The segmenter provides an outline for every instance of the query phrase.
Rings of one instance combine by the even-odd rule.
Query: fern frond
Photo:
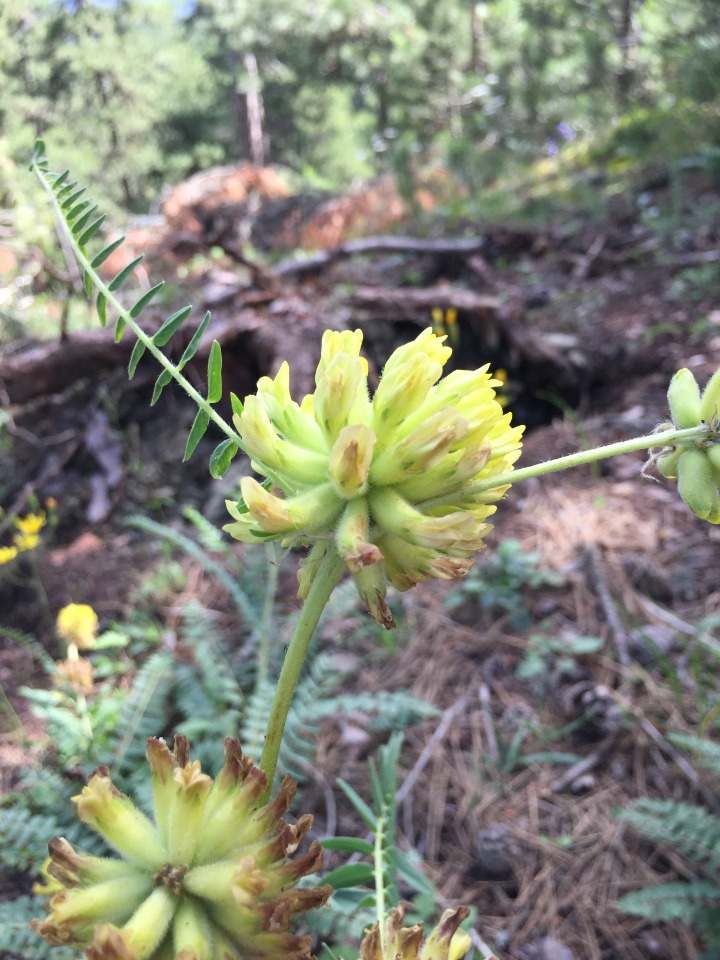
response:
[[[712,741],[707,738],[683,733],[674,733],[667,738],[674,744],[694,753],[694,758],[697,764],[716,776],[720,776],[720,743]]]
[[[274,684],[267,679],[259,683],[246,702],[246,706],[240,730],[240,738],[245,753],[257,761],[262,754],[267,724],[274,693]]]
[[[0,809],[0,844],[2,848],[2,868],[24,870],[38,867],[47,857],[47,840],[58,832],[58,820],[52,815],[33,814],[28,810],[14,805]]]
[[[670,800],[656,800],[644,798],[635,802],[632,807],[620,813],[620,818],[631,825],[640,833],[649,838],[671,846],[689,860],[696,863],[705,863],[707,869],[715,869],[720,866],[720,818],[697,806]]]
[[[254,624],[260,618],[260,613],[245,592],[228,572],[223,565],[208,554],[206,550],[196,542],[182,533],[140,515],[129,518],[127,522],[132,527],[152,534],[183,551],[189,556],[198,562],[221,582],[235,605],[249,625]]]
[[[147,737],[162,735],[171,718],[169,714],[169,697],[174,681],[174,659],[170,653],[162,651],[151,655],[137,673],[129,693],[122,706],[117,729],[121,734],[113,750],[113,765],[118,770],[144,768],[144,754]]]
[[[720,909],[720,888],[715,882],[704,880],[685,882],[673,882],[628,893],[618,900],[618,906],[623,912],[649,919],[655,922],[679,919],[691,922],[690,915],[695,909],[712,907],[716,910]]]
[[[202,337],[210,322],[210,314],[206,315],[191,339],[178,364],[174,364],[161,349],[189,316],[192,308],[186,307],[170,316],[153,336],[147,334],[136,321],[164,285],[160,282],[143,294],[127,309],[114,294],[121,289],[143,259],[142,254],[126,265],[107,283],[96,271],[122,243],[123,238],[106,246],[92,257],[85,247],[104,223],[104,214],[93,219],[97,209],[90,198],[80,199],[85,190],[67,182],[67,171],[58,174],[50,171],[43,141],[37,140],[30,164],[48,195],[58,220],[82,272],[85,291],[90,299],[95,292],[96,304],[101,324],[106,326],[109,307],[116,315],[115,338],[119,343],[126,328],[130,328],[137,338],[128,367],[128,375],[132,379],[142,356],[149,351],[163,369],[156,382],[152,402],[157,402],[165,386],[174,379],[197,405],[198,411],[187,441],[184,459],[189,459],[212,421],[228,438],[217,447],[211,460],[213,476],[221,476],[243,444],[239,435],[213,408],[222,396],[222,360],[220,344],[214,341],[209,354],[206,397],[202,396],[182,373],[183,368],[196,353]],[[235,397],[234,406],[239,402]]]
[[[47,902],[45,898],[25,895],[14,899],[0,902],[0,956],[30,960],[77,960],[79,951],[66,947],[52,946],[40,938],[29,926],[30,920],[47,915]]]

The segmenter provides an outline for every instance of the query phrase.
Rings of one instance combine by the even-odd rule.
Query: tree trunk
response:
[[[251,163],[256,166],[264,166],[265,154],[263,132],[263,105],[260,80],[256,57],[251,51],[244,55],[244,64],[248,79],[248,87],[245,95],[247,124],[247,135]]]

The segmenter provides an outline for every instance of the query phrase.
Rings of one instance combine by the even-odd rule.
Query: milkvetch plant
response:
[[[242,479],[239,498],[228,501],[228,533],[247,544],[269,540],[309,549],[299,572],[299,595],[303,600],[271,705],[260,764],[256,769],[231,740],[223,772],[213,781],[189,760],[188,744],[177,736],[172,754],[160,740],[148,741],[156,819],[152,823],[115,789],[106,769],[98,769],[77,800],[79,816],[112,844],[122,859],[90,858],[60,839],[52,840],[50,873],[66,887],[52,898],[49,918],[36,922],[36,930],[51,942],[85,945],[87,960],[235,960],[308,956],[310,944],[288,932],[290,917],[325,902],[329,889],[295,889],[295,881],[319,865],[319,849],[290,859],[310,823],[306,817],[289,827],[282,819],[293,790],[287,779],[270,802],[284,725],[313,632],[336,583],[349,570],[371,615],[386,627],[394,626],[386,598],[388,584],[402,591],[430,578],[459,579],[466,575],[491,528],[487,521],[512,483],[629,452],[660,449],[650,457],[664,476],[677,476],[680,496],[700,518],[720,523],[720,372],[702,394],[689,371],[678,372],[668,391],[672,420],[651,434],[515,470],[523,427],[512,426],[495,393],[500,384],[485,367],[442,374],[452,351],[430,328],[389,356],[374,396],[370,397],[361,331],[325,331],[313,392],[297,403],[290,394],[290,367],[284,362],[274,378],[263,377],[244,403],[231,392],[232,425],[214,408],[222,395],[222,356],[217,340],[209,351],[207,392],[201,394],[182,373],[211,322],[207,313],[176,364],[161,349],[190,317],[191,306],[176,311],[150,336],[137,320],[162,287],[158,283],[127,308],[116,296],[142,259],[137,257],[108,282],[97,272],[123,238],[91,255],[86,248],[105,220],[67,171],[52,173],[39,141],[30,164],[44,187],[81,269],[88,296],[94,296],[102,325],[113,315],[117,341],[130,329],[137,338],[127,370],[132,378],[143,353],[151,353],[162,367],[151,403],[173,379],[199,407],[184,452],[189,458],[212,423],[225,435],[210,457],[211,474],[221,477],[240,449],[249,456],[256,476]],[[460,960],[470,946],[458,929],[464,910],[448,911],[423,945],[422,929],[403,927],[403,910],[384,908],[360,949],[364,960]]]

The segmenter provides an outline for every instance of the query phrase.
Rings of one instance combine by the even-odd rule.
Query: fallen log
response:
[[[452,308],[478,317],[497,318],[501,307],[501,298],[451,286],[437,286],[429,288],[395,288],[363,286],[354,289],[347,299],[352,306],[378,311],[391,310],[398,318],[414,320],[428,324],[430,320],[432,310],[438,308],[445,310]]]

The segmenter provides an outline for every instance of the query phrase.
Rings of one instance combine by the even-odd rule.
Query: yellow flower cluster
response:
[[[329,886],[296,888],[299,879],[319,869],[323,853],[315,841],[303,855],[290,860],[312,824],[311,816],[302,816],[292,825],[283,820],[296,788],[288,776],[271,804],[262,803],[267,778],[242,753],[237,740],[226,740],[226,764],[214,780],[202,772],[199,761],[190,761],[187,739],[177,735],[172,753],[161,739],[149,738],[147,752],[152,774],[154,823],[113,786],[107,768],[98,768],[75,801],[80,818],[119,852],[120,858],[95,857],[74,849],[66,839],[54,838],[49,845],[51,862],[46,872],[62,885],[50,900],[50,916],[32,922],[33,929],[53,945],[83,947],[89,960],[310,960],[311,937],[288,933],[291,918],[325,902],[332,891]]]
[[[360,960],[460,960],[470,951],[472,944],[470,936],[463,930],[459,929],[461,922],[470,914],[466,907],[446,910],[437,925],[428,937],[424,939],[422,922],[410,927],[403,927],[405,911],[401,905],[393,910],[385,923],[381,934],[379,923],[375,924],[364,937],[360,949]]]
[[[8,564],[20,554],[34,549],[40,544],[41,540],[39,533],[46,523],[46,513],[42,512],[35,514],[30,513],[24,517],[17,517],[14,521],[15,532],[12,539],[12,545],[0,546],[0,565]]]
[[[316,390],[299,404],[290,396],[288,363],[283,363],[275,379],[263,377],[234,422],[252,458],[253,469],[267,481],[246,477],[241,482],[241,501],[226,503],[234,522],[224,527],[233,537],[252,544],[264,539],[280,539],[284,545],[312,545],[310,553],[300,572],[300,597],[306,596],[319,562],[333,548],[343,557],[371,614],[386,627],[394,624],[385,600],[387,581],[401,591],[429,578],[456,579],[467,574],[490,526],[486,521],[510,484],[477,493],[472,483],[508,473],[519,455],[522,427],[512,427],[494,393],[500,382],[492,379],[487,366],[474,371],[455,370],[441,380],[444,366],[452,354],[444,339],[427,328],[412,342],[397,349],[388,360],[374,397],[368,396],[368,363],[360,354],[362,331],[325,332],[315,378]]]

